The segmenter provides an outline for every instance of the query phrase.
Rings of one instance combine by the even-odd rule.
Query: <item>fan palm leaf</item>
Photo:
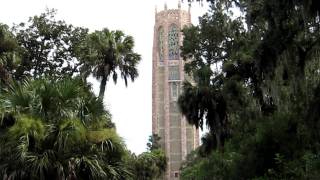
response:
[[[124,152],[124,145],[120,137],[117,136],[115,130],[109,129],[110,123],[110,114],[103,107],[102,100],[94,96],[89,86],[86,86],[77,79],[54,80],[43,79],[31,81],[29,80],[14,84],[6,89],[0,99],[0,112],[2,116],[0,127],[0,176],[12,179],[48,179],[48,177],[58,179],[63,179],[73,177],[80,179],[120,179],[122,176],[121,171],[127,170],[123,167],[115,165],[120,162]],[[101,137],[95,137],[100,141],[92,141],[88,135],[91,131],[106,130]],[[9,118],[13,119],[12,123],[3,125]]]

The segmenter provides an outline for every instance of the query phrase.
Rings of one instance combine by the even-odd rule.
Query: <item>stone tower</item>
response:
[[[178,4],[178,9],[168,9],[166,4],[163,11],[155,12],[154,38],[153,43],[152,97],[152,129],[153,133],[158,134],[161,138],[160,143],[166,154],[168,161],[167,171],[165,175],[165,179],[170,180],[174,179],[179,179],[181,162],[186,158],[186,155],[196,148],[199,144],[199,133],[194,127],[188,124],[186,120],[181,114],[177,105],[177,100],[182,88],[182,83],[186,77],[184,71],[184,62],[180,56],[180,47],[182,44],[182,28],[191,24],[190,7],[188,11],[186,11],[181,9],[181,3]]]

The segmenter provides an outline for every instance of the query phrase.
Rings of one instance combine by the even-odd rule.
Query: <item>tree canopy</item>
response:
[[[127,85],[129,79],[133,80],[138,77],[137,65],[141,59],[139,54],[134,52],[134,38],[119,31],[110,31],[106,28],[101,31],[89,33],[87,28],[76,27],[61,20],[55,20],[55,10],[48,10],[44,13],[31,17],[27,23],[20,23],[12,28],[0,23],[0,178],[5,180],[36,179],[113,179],[154,179],[159,177],[164,173],[166,166],[166,158],[163,152],[154,144],[151,149],[137,156],[129,151],[122,139],[117,133],[115,125],[110,114],[103,104],[103,99],[106,83],[111,75],[116,83],[118,73]],[[96,96],[92,91],[91,85],[86,79],[90,74],[101,80],[100,96]]]
[[[0,137],[1,145],[0,158],[1,176],[10,179],[100,179],[107,178],[120,179],[130,175],[127,169],[121,166],[121,157],[125,152],[123,143],[114,130],[111,122],[110,115],[104,108],[101,100],[93,95],[87,85],[83,84],[79,80],[65,79],[56,81],[48,80],[24,81],[11,86],[6,91],[1,97],[0,105],[1,113],[4,115],[1,121]]]
[[[88,34],[88,29],[79,27],[76,27],[61,20],[56,20],[55,17],[56,11],[48,9],[45,13],[31,17],[27,23],[21,23],[15,26],[13,30],[16,35],[16,39],[21,47],[20,57],[21,55],[21,62],[14,73],[15,78],[31,77],[36,78],[48,76],[51,77],[62,77],[71,76],[78,72],[80,64],[79,59],[79,49]]]
[[[203,144],[194,154],[190,155],[182,170],[182,179],[229,179],[317,179],[319,175],[319,150],[320,138],[318,129],[320,125],[318,110],[319,76],[319,6],[319,2],[314,0],[294,1],[281,0],[277,1],[261,0],[257,1],[243,0],[215,0],[210,2],[210,10],[200,18],[200,25],[190,27],[183,30],[185,37],[183,43],[181,56],[186,60],[185,70],[194,80],[184,83],[183,92],[179,99],[180,109],[190,123],[200,128],[207,124],[210,130],[208,135],[203,138]]]
[[[118,74],[120,74],[120,77],[124,80],[126,87],[128,83],[128,77],[132,82],[138,77],[138,73],[137,66],[141,59],[140,55],[133,51],[134,43],[133,37],[125,35],[122,31],[111,31],[106,28],[101,31],[96,31],[93,33],[88,35],[85,43],[82,48],[84,48],[82,52],[82,57],[81,61],[83,65],[81,69],[82,76],[86,77],[91,74],[98,79],[101,80],[100,87],[99,97],[103,99],[106,87],[106,84],[111,76],[115,84],[118,79]]]

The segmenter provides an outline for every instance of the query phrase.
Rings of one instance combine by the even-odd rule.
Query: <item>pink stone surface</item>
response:
[[[159,124],[162,124],[161,121],[164,121],[164,137],[160,136],[164,142],[164,146],[163,148],[168,158],[168,162],[167,171],[165,175],[164,179],[168,180],[175,179],[173,180],[180,179],[173,176],[178,172],[179,174],[179,169],[175,169],[173,166],[173,163],[177,164],[177,163],[181,164],[182,160],[185,160],[188,151],[187,146],[187,141],[192,141],[193,146],[192,150],[199,146],[199,132],[193,127],[194,134],[193,139],[187,139],[186,133],[187,123],[186,119],[181,115],[181,122],[180,126],[181,130],[180,140],[181,148],[178,152],[173,151],[174,149],[171,142],[175,142],[178,140],[170,136],[170,90],[168,76],[168,66],[172,66],[174,65],[179,66],[180,76],[180,87],[184,79],[184,62],[181,57],[175,60],[168,60],[168,29],[171,24],[175,24],[181,29],[185,26],[189,26],[191,23],[191,18],[190,11],[187,11],[179,9],[166,9],[155,14],[154,37],[153,45],[152,70],[152,132],[158,134],[160,129]],[[158,29],[163,26],[164,34],[164,62],[162,63],[159,62],[158,51]],[[169,157],[172,155],[177,155],[177,154],[181,155],[181,161],[177,162],[176,160],[175,162]],[[161,79],[158,69],[164,66],[164,79]],[[160,114],[159,109],[162,101],[164,102],[162,105],[164,109],[164,114],[162,115]],[[182,46],[182,32],[179,32],[179,45]],[[163,97],[159,97],[159,89],[163,89]],[[159,81],[163,80],[163,88],[159,88]],[[159,117],[165,117],[161,119]]]

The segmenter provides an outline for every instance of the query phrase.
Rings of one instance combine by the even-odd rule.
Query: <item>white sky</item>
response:
[[[138,67],[140,75],[134,83],[130,83],[126,89],[124,83],[119,79],[116,85],[113,84],[112,80],[108,82],[104,102],[113,115],[113,122],[116,122],[117,131],[125,141],[129,149],[136,153],[140,153],[146,150],[146,144],[149,136],[152,132],[151,128],[152,94],[152,47],[155,6],[157,5],[158,11],[162,10],[165,2],[168,4],[168,9],[172,9],[177,8],[178,0],[82,0],[0,0],[0,23],[4,23],[10,26],[14,23],[26,22],[30,16],[38,15],[46,10],[46,8],[54,8],[58,10],[56,19],[66,20],[66,23],[88,28],[92,31],[96,30],[100,30],[105,27],[111,30],[122,30],[125,34],[133,36],[135,41],[135,51],[142,55],[142,60]],[[197,23],[197,17],[206,11],[206,4],[202,7],[197,3],[193,3],[191,10],[193,23]],[[94,91],[98,93],[99,83],[93,79]],[[186,0],[182,4],[182,8],[188,10]]]

